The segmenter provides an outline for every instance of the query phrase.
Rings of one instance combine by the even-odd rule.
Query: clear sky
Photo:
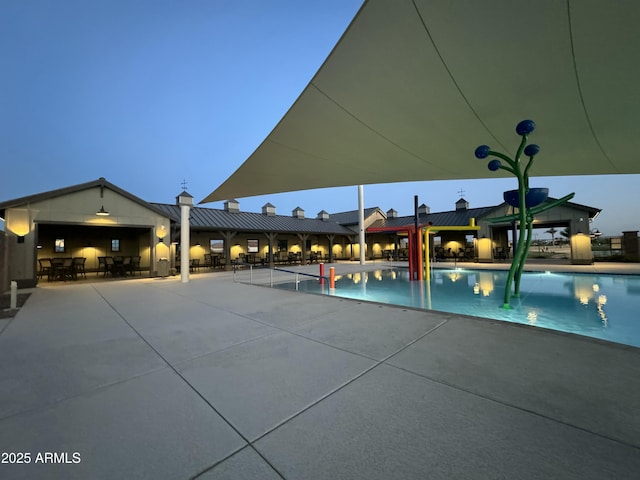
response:
[[[186,180],[188,190],[198,202],[232,174],[272,130],[320,67],[362,4],[362,0],[171,0],[1,0],[0,11],[0,201],[103,178],[148,201],[170,203],[181,190],[181,181]],[[606,235],[618,235],[624,230],[640,230],[640,175],[531,179],[531,186],[550,186],[550,196],[558,197],[575,191],[574,202],[604,209],[592,226]],[[472,208],[502,203],[502,191],[517,187],[515,178],[407,183],[365,186],[365,205],[396,209],[402,215],[412,214],[414,194],[434,211],[452,210],[461,192]],[[357,209],[356,186],[239,199],[241,210],[258,212],[267,201],[275,205],[278,213],[288,215],[299,205],[312,218],[322,209],[333,212]],[[221,201],[204,206],[222,208]],[[471,144],[469,162],[475,161]]]

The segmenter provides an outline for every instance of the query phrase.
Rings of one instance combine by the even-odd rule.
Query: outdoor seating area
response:
[[[301,265],[303,261],[302,252],[281,252],[274,253],[274,264],[279,265]],[[313,251],[307,254],[306,259],[307,263],[329,263],[329,255]]]
[[[42,280],[45,276],[48,282],[55,281],[75,281],[79,279],[87,279],[85,266],[87,258],[83,257],[66,257],[62,258],[42,258],[38,259],[39,268],[38,273],[38,278]],[[108,277],[124,277],[137,275],[141,275],[141,267],[140,269],[141,256],[100,256],[98,259],[98,267],[95,271],[97,276]]]
[[[226,260],[224,256],[219,254],[213,254],[209,253],[204,255],[204,263],[200,265],[206,268],[213,269],[224,269],[225,263],[226,265]]]
[[[200,272],[202,268],[210,270],[224,269],[226,264],[226,260],[224,256],[217,254],[204,254],[204,260],[197,258],[191,258],[189,261],[189,273],[195,273]],[[176,272],[181,272],[181,265],[180,258],[176,258],[175,265]]]
[[[80,277],[86,278],[86,273],[85,268],[86,258],[82,257],[67,257],[65,258],[44,258],[38,259],[39,268],[38,273],[38,278],[41,279],[46,276],[48,281],[59,281],[76,280]]]
[[[274,265],[301,265],[303,262],[302,252],[289,252],[281,251],[273,254],[273,261]],[[238,257],[234,262],[235,265],[242,265],[246,264],[255,266],[260,265],[264,266],[269,264],[269,253],[264,257],[254,254],[249,253],[249,254],[240,253]],[[306,263],[311,264],[324,262],[329,263],[329,255],[313,251],[306,254]]]
[[[473,261],[475,258],[475,251],[473,247],[459,248],[457,252],[453,251],[452,248],[445,249],[441,247],[436,247],[435,250],[435,256],[434,254],[435,261],[448,261],[452,260],[463,261]]]
[[[137,274],[141,274],[140,262],[142,258],[139,256],[98,256],[99,268],[95,275],[100,275],[102,273],[103,278],[108,276],[115,277],[120,277],[133,276]]]

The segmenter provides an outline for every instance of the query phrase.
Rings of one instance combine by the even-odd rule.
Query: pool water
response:
[[[502,308],[505,284],[508,272],[458,269],[453,270],[433,269],[430,282],[410,281],[407,269],[387,269],[336,276],[335,296],[477,316],[531,325],[598,338],[614,342],[640,347],[640,275],[605,275],[550,273],[523,273],[520,297],[512,297],[510,310]],[[300,281],[299,290],[314,293],[329,293],[328,286],[320,286],[318,280]],[[295,283],[279,284],[278,288],[295,289]]]

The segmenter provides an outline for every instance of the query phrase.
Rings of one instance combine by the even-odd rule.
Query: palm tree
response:
[[[567,240],[571,239],[570,238],[570,234],[569,227],[565,227],[561,232],[560,230],[560,235],[566,239]]]
[[[552,245],[555,245],[555,235],[557,232],[557,230],[553,227],[552,227],[544,233],[550,233],[552,237]]]

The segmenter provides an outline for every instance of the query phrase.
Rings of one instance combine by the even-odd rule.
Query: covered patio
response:
[[[99,275],[109,271],[104,259],[130,259],[137,263],[135,270],[138,274],[152,275],[157,271],[159,258],[168,256],[168,248],[163,239],[167,236],[170,223],[169,217],[152,205],[109,182],[103,178],[93,181],[10,200],[0,203],[0,217],[5,218],[8,237],[6,248],[9,260],[8,269],[20,288],[35,286],[39,280],[74,280],[78,278],[77,273]],[[51,276],[51,262],[72,262],[62,270],[60,275]],[[120,269],[110,269],[112,275],[117,270],[123,274],[134,272],[128,265]]]

